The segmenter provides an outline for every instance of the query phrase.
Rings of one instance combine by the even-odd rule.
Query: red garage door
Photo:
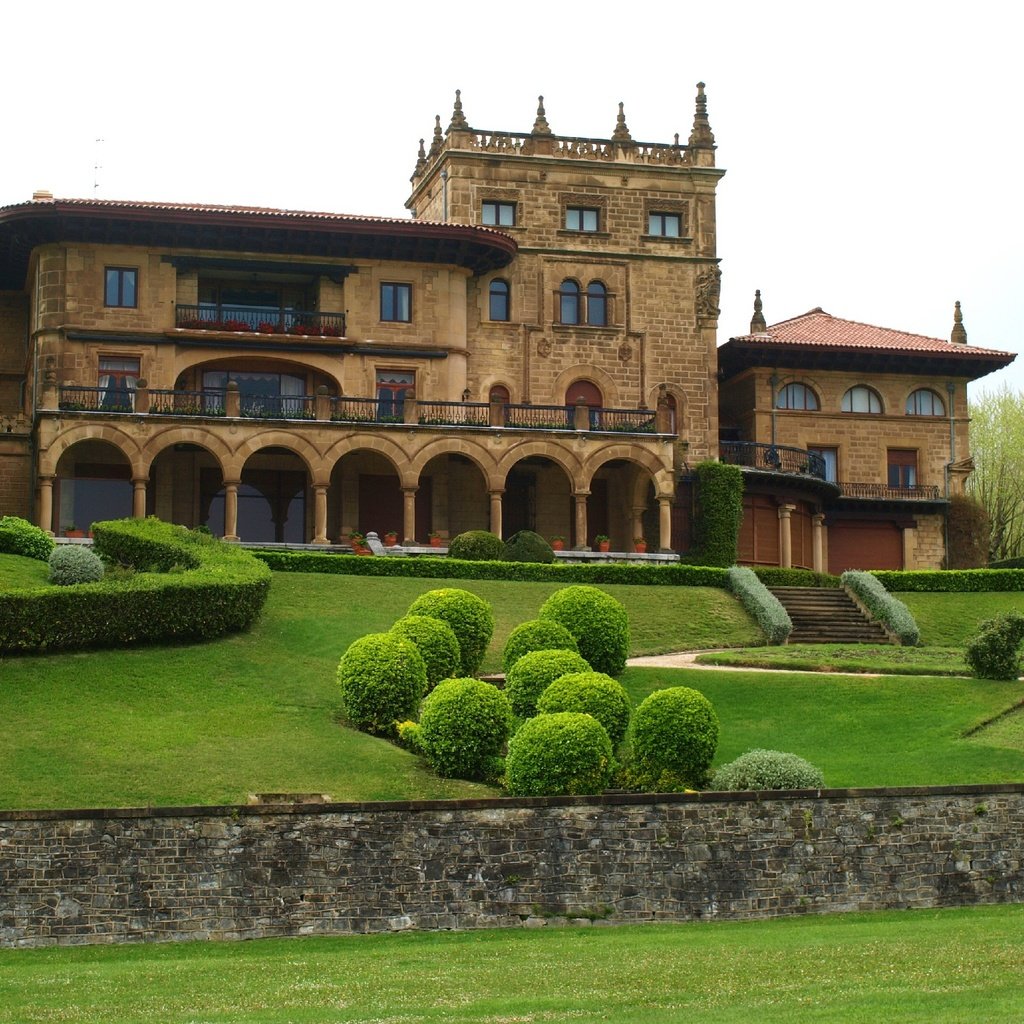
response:
[[[849,569],[893,569],[898,570],[903,568],[903,544],[902,531],[895,523],[882,521],[839,520],[828,525],[828,551],[829,573],[838,574]]]
[[[772,498],[759,495],[744,495],[743,504],[743,517],[738,540],[738,562],[745,564],[756,564],[778,566],[780,561],[778,505]]]

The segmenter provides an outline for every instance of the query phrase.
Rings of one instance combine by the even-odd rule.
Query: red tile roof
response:
[[[744,347],[755,345],[795,347],[810,347],[833,350],[895,352],[920,352],[924,354],[940,354],[947,357],[975,358],[988,355],[1012,359],[1014,355],[1002,351],[954,343],[948,340],[836,318],[819,307],[797,317],[769,326],[767,332],[737,336],[729,340],[744,343]]]

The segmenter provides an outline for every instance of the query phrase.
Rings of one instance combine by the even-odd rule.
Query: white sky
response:
[[[608,137],[621,99],[634,139],[666,142],[691,130],[696,81],[705,80],[719,166],[729,171],[718,188],[719,244],[723,275],[719,340],[748,331],[754,288],[761,288],[769,324],[820,306],[836,316],[948,338],[955,299],[961,299],[970,344],[1014,351],[1024,350],[1022,260],[1020,16],[1012,3],[879,2],[688,2],[464,4],[222,1],[51,3],[8,5],[0,19],[0,95],[4,96],[5,159],[0,160],[0,206],[23,201],[41,187],[58,196],[229,203],[402,217],[419,137],[430,136],[435,112],[448,124],[455,87],[461,88],[467,119],[476,128],[529,131],[540,92],[557,134]],[[1024,390],[1024,358],[980,384]]]

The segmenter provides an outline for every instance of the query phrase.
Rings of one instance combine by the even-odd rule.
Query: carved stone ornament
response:
[[[43,376],[43,384],[48,387],[53,387],[57,385],[57,380],[56,361],[54,356],[50,355],[46,357]]]
[[[617,353],[619,360],[624,363],[629,361],[632,357],[632,346],[627,342],[623,342],[618,348]]]
[[[720,290],[721,270],[716,266],[708,268],[698,275],[696,281],[696,312],[698,317],[715,319],[719,316],[720,310],[718,305]]]
[[[550,356],[552,349],[552,344],[549,338],[543,337],[537,342],[537,354],[542,358],[546,358]]]

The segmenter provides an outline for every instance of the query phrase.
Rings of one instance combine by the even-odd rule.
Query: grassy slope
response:
[[[47,584],[48,567],[46,562],[0,553],[0,591],[8,589],[30,588]]]
[[[842,1021],[855,1024],[889,1021],[951,1024],[969,1021],[1018,1023],[1023,1008],[1019,974],[1024,963],[1024,907],[1006,906],[957,910],[897,912],[797,918],[760,922],[392,935],[329,939],[270,940],[250,943],[103,947],[0,952],[0,1024],[59,1020],[76,1024],[187,1024],[307,1024],[327,1022],[615,1021],[619,1024],[663,1024],[689,1020],[727,1024]]]
[[[954,646],[961,645],[976,631],[981,621],[1012,611],[1024,614],[1024,592],[952,594],[902,592],[893,595],[909,607],[920,627],[922,642],[931,645]]]
[[[795,644],[775,647],[761,647],[702,654],[697,659],[700,664],[763,667],[793,670],[839,672],[859,672],[922,675],[969,675],[962,650],[954,647],[907,647],[892,645],[851,644]]]

